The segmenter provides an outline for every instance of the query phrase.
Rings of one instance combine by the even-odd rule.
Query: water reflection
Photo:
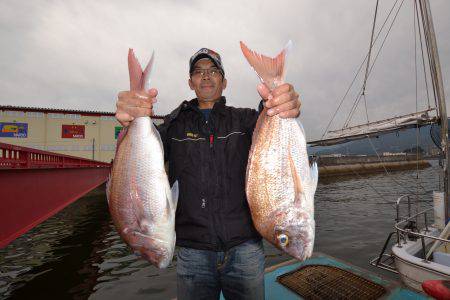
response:
[[[153,299],[170,299],[175,297],[176,289],[175,259],[167,269],[159,270],[131,252],[128,247],[124,244],[115,230],[109,215],[103,190],[99,189],[71,205],[0,251],[0,299],[19,299],[40,297],[60,299],[142,299],[151,297]],[[430,197],[421,196],[422,206],[430,202],[432,190],[438,188],[438,169],[435,163],[431,168],[420,171],[418,184],[413,180],[418,175],[413,171],[405,171],[386,174],[328,178],[320,182],[316,195],[316,240],[315,249],[348,261],[364,268],[370,268],[367,261],[378,254],[394,223],[395,213],[393,206],[394,201],[407,190],[419,190],[421,194]],[[265,242],[267,267],[290,258]]]
[[[104,235],[110,231],[109,218],[104,201],[98,201],[99,196],[104,193],[97,191],[71,205],[56,215],[13,242],[0,252],[0,274],[1,298],[22,299],[38,295],[57,298],[80,298],[85,299],[91,292],[96,283],[98,275],[98,268],[93,266],[92,262],[101,262],[102,256],[98,253],[104,246],[102,242]]]

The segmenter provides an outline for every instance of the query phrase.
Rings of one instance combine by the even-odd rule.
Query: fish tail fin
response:
[[[153,67],[154,61],[154,52],[153,50],[152,55],[144,71],[143,72],[143,80],[142,78],[143,84],[142,82],[143,88],[146,92],[147,91],[150,89],[150,84]]]
[[[285,64],[286,56],[292,47],[292,43],[290,40],[285,47],[276,57],[272,58],[260,54],[250,49],[240,40],[240,46],[244,56],[257,74],[261,81],[268,86],[269,89],[272,89],[280,85],[284,82],[285,68]]]
[[[142,81],[143,73],[142,68],[139,62],[134,53],[133,49],[130,48],[128,54],[128,65],[130,81],[130,90],[133,91],[137,91],[142,89]]]

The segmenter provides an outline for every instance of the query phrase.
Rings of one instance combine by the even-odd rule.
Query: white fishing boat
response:
[[[382,134],[394,132],[404,128],[417,128],[431,124],[440,124],[440,140],[436,144],[440,150],[440,165],[442,169],[442,190],[425,195],[412,194],[400,196],[396,202],[396,218],[394,222],[394,230],[389,235],[379,256],[371,260],[372,265],[397,273],[405,285],[419,291],[423,290],[421,284],[427,280],[450,280],[450,240],[448,239],[450,231],[450,223],[444,225],[449,218],[448,210],[449,184],[448,123],[442,77],[437,46],[429,0],[414,0],[415,19],[414,23],[415,31],[419,37],[423,61],[424,73],[428,74],[436,104],[434,108],[429,106],[425,111],[418,111],[410,114],[355,126],[349,126],[349,121],[361,99],[365,99],[366,82],[371,69],[371,53],[374,45],[375,27],[378,5],[377,0],[369,50],[365,60],[366,68],[364,82],[353,110],[342,129],[332,131],[328,131],[328,127],[321,140],[310,142],[311,146],[321,146],[334,145],[360,139],[368,138]],[[403,0],[398,7],[397,14],[403,4]],[[433,207],[423,207],[432,203]]]
[[[375,266],[397,273],[401,279],[407,286],[420,291],[422,290],[422,283],[427,280],[450,280],[450,246],[448,236],[450,225],[443,226],[443,218],[440,217],[444,210],[443,193],[434,193],[434,201],[435,207],[426,209],[416,214],[411,214],[410,209],[407,216],[400,217],[400,207],[403,201],[407,200],[409,209],[411,206],[411,197],[407,195],[400,197],[397,202],[397,221],[395,224],[395,231],[390,234],[379,257],[372,259],[370,263]],[[391,248],[391,254],[384,253],[391,237],[396,236],[395,244]],[[435,222],[429,225],[429,219],[434,210]],[[423,228],[419,229],[417,223],[423,224]]]

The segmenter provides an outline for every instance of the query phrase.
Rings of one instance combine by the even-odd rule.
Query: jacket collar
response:
[[[214,105],[212,111],[215,113],[225,114],[225,108],[226,100],[225,96],[221,96],[221,97]],[[198,104],[198,100],[199,99],[195,98],[189,101],[184,101],[182,107],[183,110],[188,109],[192,109],[196,111],[199,111]]]

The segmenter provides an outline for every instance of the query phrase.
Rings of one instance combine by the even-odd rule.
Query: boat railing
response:
[[[404,244],[408,241],[405,239],[420,239],[421,241],[423,258],[426,263],[428,260],[426,254],[426,246],[425,239],[430,239],[436,242],[437,241],[446,244],[450,243],[450,240],[428,234],[426,233],[430,232],[429,227],[429,215],[431,210],[432,212],[433,207],[428,208],[421,211],[415,214],[411,214],[411,210],[410,199],[409,195],[404,195],[397,200],[396,208],[397,212],[397,219],[394,227],[397,233],[397,246],[402,248],[402,239]],[[400,202],[406,197],[408,200],[408,217],[401,219],[399,216],[399,212]],[[413,221],[417,223],[423,215],[423,219],[424,229],[415,231],[406,225]]]
[[[394,262],[393,255],[385,253],[386,250],[392,237],[396,235],[396,245],[401,248],[403,244],[407,244],[407,239],[414,240],[420,239],[421,243],[421,250],[424,262],[428,262],[429,261],[426,256],[426,245],[431,243],[425,243],[426,238],[434,241],[438,241],[445,244],[450,243],[450,240],[441,238],[430,234],[429,235],[431,222],[430,216],[433,210],[433,207],[426,208],[416,213],[412,213],[412,195],[403,195],[396,200],[396,213],[395,226],[394,224],[395,231],[391,232],[388,237],[379,256],[371,260],[369,264],[396,273],[397,272],[394,266]],[[401,206],[406,203],[407,207],[407,215],[401,215]],[[419,229],[418,223],[424,224]]]
[[[3,143],[0,142],[0,169],[28,169],[51,168],[107,168],[112,167],[110,163],[103,162],[80,157],[66,155],[58,153],[39,150],[32,148]]]

